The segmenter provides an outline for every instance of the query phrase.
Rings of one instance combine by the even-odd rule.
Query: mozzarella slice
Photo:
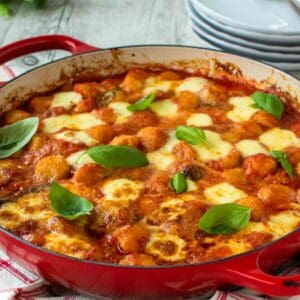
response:
[[[144,95],[146,95],[160,91],[166,92],[170,90],[173,83],[173,81],[165,80],[160,80],[154,77],[149,77],[146,81],[144,91],[143,90]]]
[[[178,107],[175,103],[168,99],[166,100],[156,101],[151,104],[150,106],[151,110],[155,112],[158,116],[165,117],[174,117],[177,115]]]
[[[175,235],[158,232],[152,233],[149,241],[146,245],[145,250],[146,252],[159,258],[160,260],[174,262],[181,261],[185,259],[187,254],[185,248],[187,243],[182,239]]]
[[[200,91],[208,81],[208,80],[201,77],[188,77],[181,81],[181,83],[177,86],[176,90],[176,94],[182,91],[196,92],[195,93]]]
[[[224,182],[212,186],[205,189],[204,194],[207,200],[213,204],[221,204],[230,203],[234,202],[239,199],[247,196],[247,194],[243,191],[226,182]]]
[[[235,148],[241,153],[243,157],[246,157],[260,153],[267,154],[268,154],[268,152],[266,148],[261,145],[258,141],[254,140],[250,140],[246,139],[247,140],[242,140],[239,142],[235,144]]]
[[[140,195],[144,188],[144,184],[140,181],[136,181],[125,179],[112,179],[114,180],[109,180],[105,183],[104,184],[101,189],[104,195],[104,199],[106,200],[115,201],[133,201],[137,199]]]
[[[82,98],[81,94],[74,92],[61,92],[55,94],[51,104],[51,107],[63,107],[67,110],[68,110],[74,105],[78,104],[82,99]]]
[[[115,123],[122,123],[126,122],[129,117],[134,113],[126,108],[130,105],[130,103],[124,102],[112,102],[107,106],[113,109],[115,114],[116,114],[116,119]]]
[[[85,150],[81,150],[83,151],[79,151],[72,154],[66,159],[67,163],[75,169],[79,168],[80,167],[85,164],[95,163],[95,162],[88,154],[84,154]]]
[[[105,123],[91,114],[89,113],[81,113],[83,114],[66,115],[62,115],[45,119],[43,121],[43,127],[42,129],[44,133],[54,133],[59,131],[64,128],[66,128],[74,130],[82,130],[98,125],[105,124]]]
[[[82,143],[87,145],[88,146],[92,146],[97,144],[99,142],[88,135],[88,134],[83,131],[78,131],[66,130],[64,131],[59,133],[54,135],[54,136],[56,139],[60,139],[65,141],[73,143],[78,144]]]
[[[210,126],[214,123],[213,122],[211,118],[208,114],[200,113],[193,113],[187,120],[186,122],[188,126],[205,127]]]
[[[217,160],[226,157],[230,152],[233,148],[233,146],[229,143],[221,139],[220,135],[219,134],[212,131],[206,130],[204,130],[206,136],[207,142],[208,143],[196,145],[191,145],[196,151],[200,160],[206,162],[212,160]]]
[[[186,209],[183,207],[184,201],[180,199],[176,199],[176,198],[164,202],[160,205],[159,210],[160,213],[164,215],[165,222],[166,221],[173,221],[177,219],[178,219],[178,217],[183,215],[186,213]]]
[[[157,150],[157,151],[150,152],[146,154],[148,160],[150,164],[154,166],[156,169],[161,170],[166,170],[175,160],[175,158],[173,154],[167,154],[160,152],[162,151]]]
[[[185,180],[187,181],[187,192],[189,192],[196,191],[198,187],[197,188],[197,184],[193,181],[189,179]]]
[[[267,146],[269,150],[282,150],[290,146],[300,147],[300,139],[296,136],[294,132],[289,130],[277,128],[273,128],[269,130],[260,135],[259,139],[261,143]]]
[[[227,113],[227,118],[235,122],[241,122],[249,120],[254,113],[258,111],[259,111],[259,109],[252,106],[256,103],[249,97],[245,96],[246,97],[231,97],[228,102],[234,106],[234,109],[228,112]]]

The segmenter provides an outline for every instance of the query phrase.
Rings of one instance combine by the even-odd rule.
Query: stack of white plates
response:
[[[190,17],[192,28],[196,35],[218,48],[231,52],[242,55],[261,60],[287,71],[300,71],[300,0],[193,0],[186,0],[186,7]]]

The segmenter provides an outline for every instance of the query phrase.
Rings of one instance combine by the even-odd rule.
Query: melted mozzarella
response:
[[[208,200],[213,204],[222,204],[235,202],[238,199],[246,197],[248,195],[243,191],[238,189],[229,183],[224,182],[212,186],[205,189],[204,194],[207,200]]]
[[[115,201],[133,201],[137,199],[140,195],[144,188],[144,184],[140,181],[136,181],[125,179],[112,179],[114,180],[109,180],[105,182],[101,189],[104,195],[104,199],[106,200]]]
[[[228,102],[234,106],[234,109],[228,112],[227,114],[227,118],[235,122],[241,122],[249,120],[253,114],[260,110],[257,108],[252,107],[255,103],[250,97],[244,96],[246,97],[231,97]]]
[[[204,131],[206,136],[207,142],[208,143],[196,145],[191,145],[196,151],[200,160],[205,162],[208,161],[213,160],[217,160],[226,157],[230,152],[233,148],[233,146],[229,143],[221,139],[220,135],[217,133],[211,131],[205,130]]]
[[[178,107],[175,103],[168,99],[166,100],[162,100],[153,102],[150,106],[151,110],[155,112],[158,116],[163,117],[175,117],[177,114]]]
[[[181,199],[176,199],[176,198],[164,202],[160,205],[159,210],[160,213],[164,215],[164,219],[166,222],[169,221],[173,221],[177,219],[178,219],[178,217],[183,215],[186,213],[186,209],[183,207],[184,201]]]
[[[91,114],[89,113],[81,113],[83,114],[66,115],[62,115],[45,119],[43,121],[43,132],[46,133],[54,133],[59,131],[64,128],[66,128],[74,130],[82,130],[98,125],[104,124],[105,123]]]
[[[182,239],[175,235],[159,232],[155,232],[151,234],[150,239],[146,245],[145,251],[150,254],[155,256],[159,258],[160,260],[173,262],[180,261],[184,260],[186,256],[186,252],[185,248],[187,243]],[[168,251],[163,249],[168,248],[167,244],[171,244],[173,249],[168,254]]]
[[[197,184],[193,181],[189,179],[185,180],[187,181],[187,192],[189,192],[196,191],[197,189]]]
[[[60,139],[65,141],[73,143],[78,144],[82,143],[87,145],[88,146],[92,146],[97,144],[98,142],[83,131],[78,131],[66,130],[64,131],[59,133],[54,135],[54,136],[56,139]]]
[[[260,153],[267,154],[268,154],[268,152],[265,147],[262,146],[258,141],[254,140],[250,140],[246,139],[247,140],[242,140],[239,142],[235,144],[235,148],[241,153],[243,157],[246,157]]]
[[[115,123],[122,123],[126,122],[129,117],[134,113],[126,108],[130,105],[130,103],[124,102],[112,102],[107,106],[113,109],[115,114],[116,114],[116,119]]]
[[[143,90],[144,95],[146,95],[160,91],[166,92],[170,90],[173,83],[173,81],[165,80],[161,80],[154,77],[149,77],[146,81],[144,91]]]
[[[84,154],[85,150],[81,150],[83,151],[80,151],[73,153],[66,159],[67,163],[75,169],[76,169],[85,164],[95,163],[95,162],[88,154]]]
[[[212,119],[211,118],[208,114],[200,113],[193,113],[187,120],[186,122],[188,126],[192,126],[201,127],[211,126],[213,123]]]
[[[74,105],[78,104],[82,99],[82,98],[81,94],[74,92],[61,92],[55,94],[51,104],[51,107],[63,107],[67,110],[68,110]]]
[[[176,89],[177,94],[178,93],[182,91],[186,91],[193,92],[195,93],[200,91],[208,81],[208,80],[201,77],[188,77],[181,81],[181,82]]]
[[[267,146],[269,150],[282,150],[286,148],[286,147],[293,146],[300,147],[300,139],[296,136],[294,132],[289,130],[277,128],[273,128],[269,130],[260,135],[259,139],[261,143]]]

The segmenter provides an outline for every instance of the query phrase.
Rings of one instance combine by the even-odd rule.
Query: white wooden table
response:
[[[150,44],[176,44],[202,46],[212,48],[209,44],[199,39],[192,31],[189,26],[187,13],[184,6],[184,0],[48,0],[46,9],[34,9],[28,3],[12,3],[13,15],[8,18],[0,18],[0,46],[28,37],[46,34],[52,34],[56,33],[70,35],[95,46],[103,48],[127,45]],[[40,65],[66,54],[59,51],[53,51],[32,55],[16,60],[17,69],[26,69]]]

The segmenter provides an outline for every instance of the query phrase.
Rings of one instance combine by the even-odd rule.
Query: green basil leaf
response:
[[[281,165],[282,167],[286,172],[289,176],[290,178],[294,179],[294,171],[292,166],[289,160],[287,154],[283,152],[278,150],[274,150],[270,152],[270,155],[276,159]]]
[[[204,231],[210,234],[229,234],[234,233],[244,228],[248,223],[250,219],[251,213],[251,209],[237,204],[227,203],[228,204],[223,204],[210,207],[206,212],[201,218],[199,222],[199,227]]]
[[[11,13],[9,8],[7,4],[3,3],[0,3],[0,16],[9,16],[10,14]]]
[[[185,176],[181,173],[176,173],[172,178],[171,184],[174,190],[177,194],[180,194],[186,191],[187,189],[187,182]]]
[[[155,100],[156,96],[155,92],[150,94],[140,99],[133,104],[128,106],[127,109],[130,111],[142,111],[148,108],[149,105]]]
[[[205,133],[202,129],[193,127],[185,126],[179,125],[181,126],[177,126],[176,131],[176,136],[179,140],[183,140],[193,145],[202,144],[207,142],[206,138]]]
[[[51,207],[60,215],[66,219],[71,220],[75,219],[84,215],[88,214],[92,211],[93,207],[93,203],[88,200],[73,193],[68,190],[56,182],[52,181],[49,195],[51,203]]]
[[[280,120],[283,112],[284,110],[284,105],[282,101],[276,96],[271,94],[269,94],[262,92],[256,92],[250,96],[257,106],[258,108],[262,109],[275,116],[276,118]]]
[[[136,148],[125,146],[101,145],[100,146],[96,146],[88,149],[86,152],[93,160],[99,164],[103,165],[104,167],[115,168],[131,168],[145,166],[149,164],[149,163],[145,154]]]
[[[37,131],[39,122],[39,118],[35,117],[31,117],[33,118],[28,118],[17,122],[11,125],[8,125],[0,128],[0,159],[8,157],[22,149],[31,139]]]

